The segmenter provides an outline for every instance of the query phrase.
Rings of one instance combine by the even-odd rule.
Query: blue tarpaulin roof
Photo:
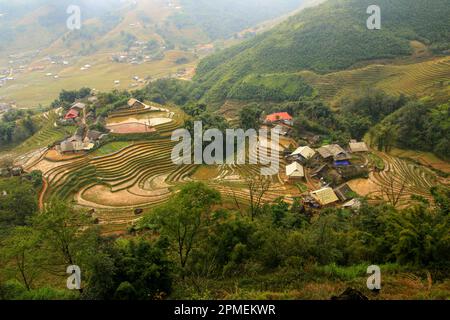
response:
[[[333,162],[335,163],[335,166],[349,166],[350,164],[350,162],[346,160],[341,160],[343,161],[337,161]]]

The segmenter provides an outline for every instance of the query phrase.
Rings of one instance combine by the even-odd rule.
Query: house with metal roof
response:
[[[354,191],[345,183],[334,189],[334,191],[337,196],[341,201],[345,201],[349,200],[353,198]]]
[[[326,187],[319,190],[314,191],[310,193],[313,198],[321,205],[323,206],[334,203],[339,201],[339,200],[332,188]]]
[[[350,159],[350,157],[344,149],[340,146],[336,144],[331,144],[333,145],[326,145],[321,147],[315,150],[320,154],[322,158],[327,160],[329,159],[333,159],[336,161],[342,160],[346,160]]]
[[[296,180],[303,179],[305,176],[304,167],[297,162],[294,162],[286,166],[286,176],[287,176],[289,180]]]
[[[289,156],[294,157],[300,157],[306,160],[311,158],[315,156],[316,155],[316,151],[315,151],[311,148],[308,146],[303,146],[298,148]]]
[[[269,124],[278,123],[276,122],[284,123],[291,126],[293,125],[293,119],[291,115],[290,115],[286,112],[277,112],[279,113],[274,113],[266,116],[265,121],[265,123]]]
[[[369,152],[369,149],[366,143],[364,142],[358,142],[354,140],[352,140],[349,144],[349,148],[352,153]]]
[[[79,112],[85,110],[86,106],[86,104],[79,102],[77,102],[73,104],[70,109],[72,110],[73,109],[77,110]]]
[[[64,118],[66,120],[77,119],[75,118],[79,117],[79,111],[75,109],[70,109],[67,113]]]

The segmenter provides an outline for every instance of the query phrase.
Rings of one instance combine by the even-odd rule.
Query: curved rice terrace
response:
[[[355,90],[373,87],[383,90],[388,93],[393,94],[417,95],[419,96],[425,93],[429,95],[434,92],[442,91],[449,96],[450,70],[450,56],[446,56],[419,63],[406,64],[372,65],[362,68],[337,72],[328,74],[321,76],[309,71],[299,72],[312,86],[318,90],[320,96],[326,100],[334,103],[338,101],[340,97],[353,93]]]
[[[270,184],[267,191],[262,197],[262,202],[271,202],[280,197],[284,197],[286,202],[292,203],[294,196],[301,196],[296,188],[284,183],[283,178],[279,172],[285,172],[286,163],[284,159],[278,154],[279,167],[278,174],[266,177],[261,176],[261,169],[268,166],[263,164],[227,165],[226,164],[218,166],[217,174],[214,178],[206,180],[206,183],[220,191],[225,201],[237,204],[248,205],[250,195],[249,180],[257,180],[261,179],[263,181],[270,180]],[[267,148],[268,144],[264,145],[259,142],[256,147],[246,151],[247,158],[258,156],[264,163],[270,163],[272,158],[269,158],[270,152]]]
[[[40,129],[32,136],[26,140],[20,145],[13,150],[19,153],[23,153],[34,150],[37,148],[47,147],[51,144],[68,136],[72,135],[75,131],[75,126],[63,126],[56,124],[59,117],[57,110],[53,110],[48,112],[41,114],[35,118],[35,122],[39,125]]]
[[[78,160],[66,162],[49,169],[44,175],[49,185],[44,198],[45,202],[56,197],[64,199],[75,199],[79,205],[97,208],[111,209],[118,208],[129,208],[139,205],[147,206],[156,204],[166,200],[170,194],[169,187],[161,177],[166,176],[169,181],[175,181],[182,180],[190,168],[174,166],[170,159],[171,151],[174,143],[165,138],[183,123],[183,115],[174,117],[171,122],[156,126],[157,132],[160,137],[146,142],[133,143],[114,153],[104,156],[96,157],[89,155]]]
[[[54,198],[71,199],[81,206],[103,210],[129,210],[137,207],[144,208],[150,208],[162,203],[172,194],[180,184],[192,180],[191,176],[200,167],[196,165],[176,165],[172,163],[171,156],[172,149],[176,143],[171,141],[169,137],[174,130],[180,126],[180,122],[174,121],[169,124],[163,124],[157,127],[161,137],[155,140],[134,143],[123,148],[118,151],[107,155],[96,157],[89,155],[73,161],[65,161],[50,167],[43,173],[49,187],[45,190],[44,201],[48,201]],[[261,165],[248,165],[221,165],[215,178],[209,179],[206,183],[218,189],[223,195],[225,200],[242,203],[248,203],[249,195],[246,179],[260,176]],[[272,180],[270,188],[264,196],[262,201],[270,201],[287,194],[285,187],[280,176],[276,175],[270,178]],[[267,152],[266,147],[260,145],[250,152],[256,153]],[[280,159],[281,172],[284,172],[285,163]],[[265,160],[269,162],[269,158],[265,156]],[[174,117],[180,120],[183,117]]]
[[[35,167],[43,170],[46,186],[41,197],[44,203],[56,198],[60,198],[72,201],[79,206],[96,209],[96,215],[107,232],[120,232],[138,218],[132,213],[135,208],[150,209],[163,203],[186,181],[200,180],[221,192],[224,202],[236,207],[245,207],[249,205],[250,197],[249,180],[261,178],[261,168],[268,165],[257,164],[204,166],[196,165],[176,165],[172,163],[171,152],[176,143],[170,140],[172,132],[183,125],[186,116],[176,108],[170,111],[178,110],[171,116],[172,121],[157,126],[157,135],[151,140],[132,142],[112,142],[111,145],[116,146],[116,150],[108,144],[103,146],[107,152],[103,153],[102,149],[87,155],[63,161],[54,161],[50,158],[43,158]],[[381,197],[380,189],[387,188],[390,181],[394,180],[394,189],[399,190],[403,181],[408,181],[399,204],[411,202],[411,195],[418,195],[431,200],[430,187],[439,183],[434,172],[426,168],[395,157],[379,154],[385,164],[385,171],[377,173],[372,173],[369,180],[378,189],[365,195],[377,202]],[[278,174],[270,177],[271,183],[261,200],[263,204],[283,196],[286,202],[291,203],[305,191],[295,185],[285,183],[285,160],[279,153],[278,158],[280,166]],[[246,149],[246,158],[257,155],[268,164],[270,160],[267,149],[271,142],[260,143],[251,150]],[[120,117],[135,116],[133,112],[121,112]],[[202,177],[197,173],[203,170],[209,171],[207,177]],[[310,186],[305,188],[312,190]]]
[[[383,197],[383,193],[382,190],[399,195],[400,199],[397,205],[406,205],[411,203],[411,198],[413,195],[422,197],[427,200],[432,201],[432,196],[430,190],[432,187],[442,183],[433,171],[423,166],[418,165],[408,161],[382,153],[376,153],[383,161],[385,165],[385,169],[380,172],[373,172],[370,176],[370,180],[376,185],[378,190],[368,194],[368,196],[378,198]],[[387,198],[385,194],[383,198]]]

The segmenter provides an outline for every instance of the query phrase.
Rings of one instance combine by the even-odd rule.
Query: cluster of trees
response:
[[[7,229],[12,226],[22,226],[26,225],[27,219],[37,212],[38,207],[37,200],[37,196],[40,185],[37,181],[40,177],[36,177],[36,179],[30,180],[18,178],[4,179],[0,179],[0,235],[6,232]]]
[[[39,127],[33,119],[33,112],[28,110],[27,111],[23,110],[11,109],[6,112],[0,120],[0,146],[11,144],[16,144],[21,142],[25,140],[31,136],[38,131]]]
[[[52,102],[51,107],[53,108],[57,108],[61,107],[67,110],[70,106],[72,104],[77,100],[85,98],[89,96],[91,92],[91,89],[85,87],[78,90],[62,90],[59,95],[59,98]]]
[[[396,112],[384,119],[381,123],[370,130],[370,136],[373,144],[377,146],[379,150],[388,150],[394,146],[398,146],[407,149],[420,150],[432,152],[445,159],[450,159],[450,144],[449,140],[450,132],[450,108],[449,104],[437,105],[431,101],[426,99],[419,101],[412,101],[407,104]]]
[[[276,102],[285,101],[295,101],[303,97],[308,97],[312,95],[313,91],[312,87],[307,84],[302,77],[295,75],[283,75],[271,75],[267,76],[256,75],[247,77],[242,81],[235,84],[228,94],[226,98],[248,101],[272,101]]]
[[[394,123],[397,127],[397,142],[400,147],[415,149],[430,151],[446,159],[450,159],[450,104],[436,105],[432,103],[422,102],[414,102],[407,105],[398,116],[398,118]]]
[[[142,101],[147,100],[153,101],[160,104],[173,103],[182,106],[195,100],[198,100],[200,96],[197,92],[197,90],[194,85],[189,82],[172,79],[159,79],[159,80],[152,82],[147,86],[143,89],[133,92],[133,96]]]
[[[293,134],[299,141],[307,134],[316,134],[328,139],[337,143],[347,144],[352,135],[349,129],[338,114],[330,109],[331,108],[320,100],[307,98],[291,102],[286,102],[275,105],[265,105],[258,103],[252,103],[243,107],[239,113],[240,124],[242,128],[258,128],[262,114],[269,114],[275,112],[285,111],[294,117]]]
[[[271,274],[279,271],[287,277],[290,273],[298,276],[315,267],[330,265],[350,266],[360,264],[384,264],[391,263],[418,268],[428,268],[441,276],[450,269],[450,245],[448,238],[450,227],[450,190],[434,188],[435,204],[431,206],[425,203],[413,208],[398,210],[387,204],[372,206],[365,203],[357,213],[348,210],[332,208],[323,210],[318,216],[297,201],[292,206],[280,199],[271,204],[263,205],[254,217],[248,209],[236,211],[225,210],[218,206],[221,196],[215,191],[195,182],[185,187],[167,204],[162,206],[140,221],[137,231],[143,234],[159,235],[167,239],[171,249],[168,256],[177,264],[176,272],[191,289],[195,288],[193,295],[200,295],[207,291],[207,280],[217,281],[221,279],[250,277],[256,274]]]
[[[146,215],[129,231],[135,236],[118,239],[102,237],[92,217],[61,202],[49,203],[39,215],[32,205],[26,218],[4,224],[0,236],[0,298],[7,299],[39,298],[50,299],[163,299],[169,297],[215,297],[208,286],[216,281],[244,278],[259,275],[283,274],[287,282],[292,277],[311,277],[310,273],[324,266],[334,265],[345,266],[393,263],[419,269],[426,268],[432,272],[435,281],[443,280],[450,269],[450,243],[448,239],[450,228],[450,189],[442,187],[431,189],[435,201],[431,204],[426,202],[411,208],[399,210],[387,204],[372,206],[364,203],[358,212],[335,208],[325,209],[317,214],[297,200],[291,206],[281,198],[269,204],[261,204],[254,213],[247,206],[237,210],[225,209],[219,192],[201,183],[192,182],[185,185],[167,202]],[[62,289],[68,276],[65,272],[68,265],[79,265],[82,271],[82,291],[76,292],[43,286],[39,280],[51,278],[61,282]],[[18,192],[13,195],[18,199],[32,198],[32,194]],[[15,210],[13,205],[0,210]]]
[[[368,90],[357,96],[344,98],[340,103],[340,108],[341,114],[337,117],[343,125],[355,139],[362,139],[367,132],[376,124],[383,120],[387,116],[393,113],[405,105],[409,101],[404,95],[396,96],[386,95],[383,91],[375,90]]]
[[[106,93],[101,93],[97,95],[98,99],[98,102],[92,110],[96,116],[105,118],[111,112],[124,107],[127,106],[128,101],[131,97],[131,95],[128,91],[124,90],[122,91],[118,90],[114,90]]]
[[[449,104],[437,105],[427,99],[416,101],[403,95],[397,96],[392,96],[377,90],[367,90],[355,96],[347,97],[340,101],[338,112],[334,111],[318,98],[304,98],[297,101],[286,102],[275,105],[267,105],[259,103],[252,103],[245,106],[239,112],[240,127],[245,128],[258,128],[260,119],[263,112],[267,113],[286,111],[294,117],[294,135],[299,139],[308,133],[317,134],[330,141],[346,145],[350,139],[362,140],[368,132],[372,145],[381,150],[388,151],[395,146],[416,150],[430,151],[445,159],[450,158],[449,151]]]
[[[88,214],[74,209],[65,203],[56,201],[47,205],[43,211],[38,213],[35,207],[23,207],[23,202],[18,212],[23,219],[8,220],[7,225],[3,218],[0,239],[0,299],[161,299],[170,293],[172,284],[171,272],[172,264],[167,258],[167,242],[162,239],[152,242],[144,239],[118,240],[100,237],[99,231],[94,220]],[[75,264],[81,268],[83,283],[82,290],[76,293],[60,289],[65,287],[67,277],[66,268]],[[14,193],[13,198],[30,201],[33,194]],[[53,287],[41,284],[42,279],[53,279],[62,283]],[[17,209],[12,205],[5,209],[12,213]]]

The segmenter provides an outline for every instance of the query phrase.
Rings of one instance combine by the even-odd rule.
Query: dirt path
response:
[[[48,188],[48,183],[46,179],[44,178],[43,177],[43,182],[42,189],[39,195],[39,209],[42,210],[44,206],[44,197],[46,192]]]
[[[309,173],[307,169],[305,174],[306,184],[310,190],[316,190],[320,188],[320,185],[319,187],[314,183],[309,174]]]

